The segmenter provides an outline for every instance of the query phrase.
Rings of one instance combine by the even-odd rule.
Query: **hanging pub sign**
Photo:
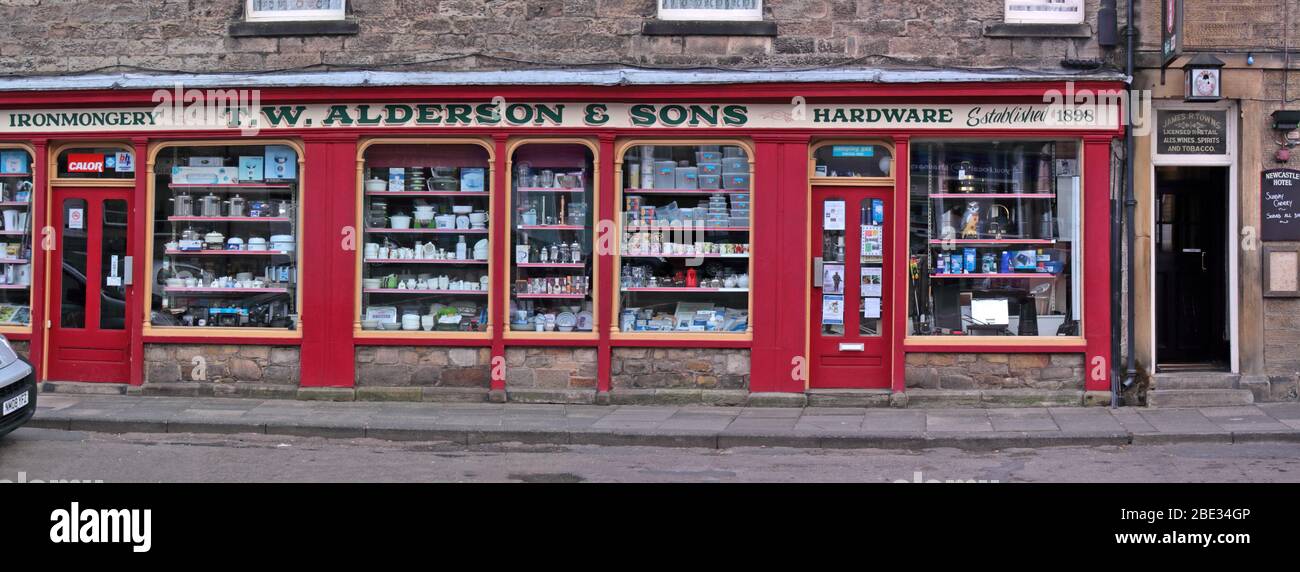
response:
[[[1183,0],[1162,0],[1161,42],[1162,60],[1162,68],[1169,66],[1182,52],[1183,12]]]
[[[1157,110],[1157,153],[1175,155],[1221,155],[1227,153],[1227,110]]]
[[[1261,187],[1261,227],[1260,238],[1264,241],[1300,241],[1300,170],[1290,169],[1273,169],[1263,171]]]

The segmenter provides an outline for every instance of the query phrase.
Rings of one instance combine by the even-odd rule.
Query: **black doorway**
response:
[[[1156,355],[1157,370],[1228,370],[1230,366],[1230,336],[1228,324],[1229,260],[1227,249],[1228,205],[1228,167],[1190,167],[1156,167],[1155,257]]]

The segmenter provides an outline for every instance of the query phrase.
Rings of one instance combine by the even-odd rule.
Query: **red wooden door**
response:
[[[61,381],[126,382],[129,376],[129,335],[127,327],[127,297],[134,289],[126,284],[126,256],[130,253],[128,224],[131,207],[131,192],[127,189],[95,189],[61,188],[54,191],[51,207],[55,237],[51,281],[52,311],[50,315],[48,379]]]
[[[892,231],[890,188],[814,188],[812,256],[821,258],[821,285],[813,284],[811,306],[811,362],[809,383],[812,388],[839,388],[870,389],[891,387],[891,317],[888,312],[893,294],[889,288],[891,272],[888,255],[894,246],[889,238]]]

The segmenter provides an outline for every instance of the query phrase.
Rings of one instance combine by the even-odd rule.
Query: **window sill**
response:
[[[228,30],[231,37],[263,37],[308,36],[354,35],[359,34],[359,25],[353,20],[326,20],[322,21],[251,22],[237,22],[232,24]]]
[[[985,26],[983,33],[985,37],[1005,38],[1026,37],[1051,38],[1090,38],[1093,34],[1091,27],[1087,24],[1023,24],[993,23]]]
[[[649,36],[767,36],[772,37],[777,36],[777,26],[775,22],[765,21],[686,21],[664,20],[650,20],[643,24],[642,34]]]

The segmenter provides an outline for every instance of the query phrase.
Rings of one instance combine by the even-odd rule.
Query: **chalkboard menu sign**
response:
[[[1290,169],[1272,169],[1263,172],[1261,188],[1261,241],[1300,241],[1300,170]]]
[[[1227,154],[1227,112],[1223,110],[1157,110],[1157,153],[1181,155],[1186,154]]]

